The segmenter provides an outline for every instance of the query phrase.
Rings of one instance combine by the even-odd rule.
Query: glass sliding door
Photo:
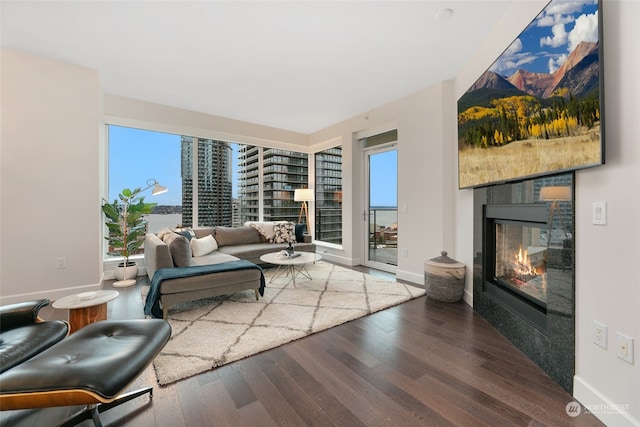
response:
[[[397,204],[397,150],[395,144],[375,147],[365,151],[366,171],[366,203],[367,209],[364,213],[364,218],[367,222],[365,241],[365,266],[395,273],[397,265],[397,256],[398,248],[397,241],[398,227]]]

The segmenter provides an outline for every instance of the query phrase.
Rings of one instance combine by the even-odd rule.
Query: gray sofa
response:
[[[287,246],[285,233],[294,233],[287,238],[294,238],[295,234],[293,228],[284,230],[284,226],[290,227],[290,223],[276,222],[278,223],[255,223],[241,227],[205,227],[186,230],[164,230],[156,234],[148,233],[145,238],[144,251],[146,271],[151,283],[156,272],[161,269],[213,265],[242,259],[258,265],[263,264],[259,257],[267,253],[280,251]],[[176,304],[221,295],[232,294],[239,291],[254,289],[257,299],[262,276],[262,271],[255,269],[222,271],[200,275],[172,278],[160,282],[159,297],[163,318],[167,317],[168,308]],[[315,245],[310,242],[296,243],[294,245],[296,251],[315,252]],[[272,233],[272,227],[277,230]]]

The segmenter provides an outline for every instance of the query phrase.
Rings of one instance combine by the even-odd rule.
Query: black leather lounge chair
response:
[[[92,418],[96,426],[101,426],[99,413],[147,393],[152,397],[152,386],[128,393],[121,394],[146,368],[165,345],[171,335],[171,328],[166,321],[158,319],[147,319],[116,321],[108,320],[91,324],[68,336],[69,325],[63,321],[43,321],[38,316],[39,309],[48,304],[50,300],[39,300],[0,307],[0,410],[7,410],[62,406],[88,405],[83,409],[57,425],[71,426]]]

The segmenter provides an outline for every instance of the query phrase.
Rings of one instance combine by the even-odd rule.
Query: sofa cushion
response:
[[[268,253],[279,252],[285,248],[285,245],[266,243],[261,243],[259,244],[253,244],[230,246],[220,247],[216,253],[221,253],[233,256],[240,259],[244,259],[257,264],[265,264],[261,259],[260,261],[260,256]],[[295,250],[301,252],[315,252],[315,245],[311,243],[299,243],[295,245]],[[194,258],[194,262],[201,263],[200,258]]]
[[[254,228],[260,233],[261,237],[261,242],[272,242],[274,235],[274,222],[269,221],[257,222],[250,221],[245,223],[245,226],[249,226]]]
[[[237,257],[217,251],[214,251],[206,255],[198,257],[194,257],[192,261],[192,265],[196,266],[217,264],[227,262],[236,261],[240,259]]]
[[[191,247],[187,238],[174,232],[172,232],[164,235],[163,241],[169,248],[172,257],[173,263],[175,267],[185,267],[191,265],[192,251]]]
[[[198,227],[193,229],[196,238],[202,238],[208,235],[214,235],[214,232],[215,228],[213,227]]]
[[[274,226],[274,238],[272,239],[272,243],[280,243],[295,242],[295,227],[294,223],[290,222],[277,222]]]
[[[230,227],[216,226],[214,237],[217,242],[219,247],[236,245],[260,243],[260,235],[256,229],[247,226],[239,227]]]
[[[208,235],[202,238],[192,238],[190,242],[192,251],[194,257],[200,257],[208,254],[217,250],[218,249],[218,245],[216,241],[212,235]]]

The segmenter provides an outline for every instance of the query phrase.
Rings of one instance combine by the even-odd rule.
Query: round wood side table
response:
[[[107,303],[112,300],[118,297],[119,292],[114,290],[101,290],[99,291],[85,292],[64,297],[55,301],[52,306],[58,309],[69,309],[69,315],[70,333],[74,332],[88,324],[107,319]]]

